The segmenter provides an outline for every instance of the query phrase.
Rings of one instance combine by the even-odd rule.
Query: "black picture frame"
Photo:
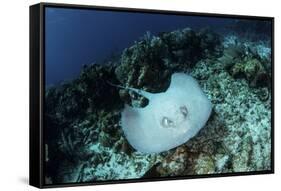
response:
[[[274,17],[263,17],[243,15],[220,14],[208,13],[201,13],[176,11],[159,10],[112,7],[67,4],[45,3],[40,3],[35,5],[30,6],[30,87],[30,101],[29,99],[30,106],[29,113],[30,117],[29,142],[29,184],[39,188],[47,188],[60,187],[75,186],[94,185],[105,184],[126,183],[139,182],[171,180],[183,179],[204,178],[216,177],[237,176],[248,175],[269,174],[274,173]],[[249,172],[231,173],[212,174],[204,175],[195,175],[176,177],[147,178],[124,180],[115,180],[94,182],[76,183],[69,183],[46,185],[44,182],[44,145],[43,141],[44,129],[44,104],[45,76],[45,24],[44,26],[45,18],[45,8],[48,7],[82,9],[92,9],[96,10],[130,12],[149,13],[153,13],[169,15],[184,15],[191,16],[229,18],[261,20],[271,21],[272,25],[271,33],[272,39],[271,48],[272,52],[271,56],[272,66],[271,82],[272,86],[271,105],[272,103],[271,122],[271,170]]]

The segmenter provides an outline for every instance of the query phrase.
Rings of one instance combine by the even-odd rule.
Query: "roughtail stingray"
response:
[[[212,108],[211,103],[201,89],[195,79],[188,75],[183,73],[174,73],[171,79],[171,83],[169,87],[165,92],[159,93],[151,93],[133,88],[127,88],[140,94],[149,99],[149,104],[143,108],[136,108],[126,105],[122,112],[121,125],[128,142],[138,151],[144,153],[158,153],[172,149],[184,143],[197,134],[200,129],[205,125],[210,115]]]

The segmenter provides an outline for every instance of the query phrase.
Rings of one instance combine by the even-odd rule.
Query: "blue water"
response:
[[[125,48],[131,45],[148,31],[155,35],[161,32],[167,32],[188,27],[194,29],[198,29],[207,27],[215,29],[219,29],[223,31],[225,27],[234,21],[234,19],[209,17],[181,16],[157,14],[148,14],[138,13],[120,12],[102,11],[83,9],[57,8],[47,7],[45,14],[45,35],[46,41],[45,49],[46,77],[46,86],[54,85],[66,80],[70,80],[76,77],[80,73],[82,65],[100,62],[107,58],[111,55],[121,51]]]

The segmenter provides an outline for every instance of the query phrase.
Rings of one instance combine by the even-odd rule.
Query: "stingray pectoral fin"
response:
[[[184,73],[174,73],[171,78],[171,83],[168,89],[168,90],[177,91],[185,91],[189,93],[198,93],[196,92],[201,91],[201,89],[199,85],[195,79],[191,76]]]
[[[125,105],[125,107],[122,113],[121,124],[122,122],[122,128],[126,138],[133,147],[134,148],[139,151],[143,150],[141,144],[140,145],[141,140],[144,136],[145,138],[145,132],[144,132],[142,127],[143,123],[141,115],[142,113],[141,111],[145,109],[139,108],[134,108],[127,105]]]
[[[159,128],[158,121],[155,117],[154,112],[149,106],[145,108],[133,108],[127,105],[122,113],[122,127],[126,138],[132,147],[138,151],[142,153],[150,154],[153,153],[157,153],[168,150],[177,146],[177,141],[170,129]],[[182,141],[179,143],[183,143]]]

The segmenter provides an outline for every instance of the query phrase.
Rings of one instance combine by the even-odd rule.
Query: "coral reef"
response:
[[[46,183],[86,182],[90,181],[174,176],[269,170],[271,166],[271,51],[265,44],[249,41],[242,41],[236,37],[230,36],[224,37],[209,30],[195,31],[189,28],[164,33],[154,36],[148,33],[140,40],[130,47],[125,49],[118,61],[100,65],[96,64],[85,66],[79,77],[74,80],[54,87],[49,87],[46,91],[45,112],[45,146]],[[158,93],[166,90],[170,84],[169,80],[173,72],[185,72],[197,79],[204,92],[213,104],[213,111],[205,127],[201,129],[197,135],[181,146],[159,154],[143,154],[134,150],[127,141],[120,126],[121,112],[125,103],[137,107],[142,107],[146,105],[148,100],[130,91],[116,88],[112,84],[141,89],[149,92]]]
[[[187,71],[195,65],[197,61],[203,58],[219,56],[222,52],[222,48],[218,34],[204,30],[197,32],[197,33],[189,28],[175,31],[168,33],[163,33],[159,36],[153,36],[148,32],[141,41],[137,42],[131,47],[124,50],[121,58],[120,65],[117,66],[115,71],[117,79],[126,86],[130,87],[141,88],[146,91],[154,93],[165,91],[168,87],[170,83],[169,81],[172,73],[179,71]],[[132,93],[129,95],[122,90],[120,90],[120,95],[124,102],[132,105],[141,107],[146,105],[147,103],[143,97],[139,97]]]
[[[233,36],[227,36],[223,44],[225,48],[224,49],[224,54],[219,60],[234,78],[245,78],[249,83],[251,87],[270,87],[271,75],[271,55],[270,48],[263,43],[257,42],[244,42],[238,41],[238,38]]]

